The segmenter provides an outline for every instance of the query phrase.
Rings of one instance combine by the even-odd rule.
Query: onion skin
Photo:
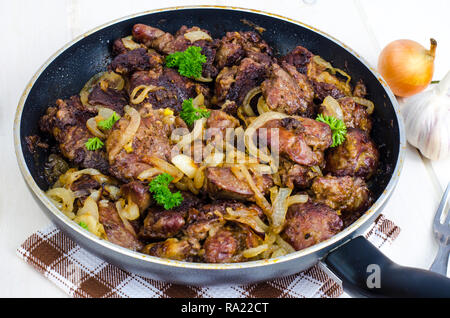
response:
[[[435,39],[430,39],[431,45],[430,50],[425,49],[421,44],[411,40],[398,40],[390,43],[383,49],[379,57],[378,64],[378,70],[384,78],[396,96],[403,97],[408,97],[416,94],[424,90],[430,83],[432,79],[434,71],[434,64],[435,54],[437,43]]]

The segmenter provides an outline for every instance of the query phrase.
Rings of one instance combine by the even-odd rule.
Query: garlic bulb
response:
[[[408,99],[401,111],[405,124],[407,140],[410,144],[419,149],[424,156],[432,160],[439,160],[449,157],[450,153],[450,97],[447,92],[450,86],[450,73],[449,71],[442,81],[437,86],[432,89],[416,95]]]

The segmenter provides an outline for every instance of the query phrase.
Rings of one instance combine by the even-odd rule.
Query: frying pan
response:
[[[268,13],[253,10],[224,7],[197,6],[161,9],[133,15],[114,21],[90,31],[66,45],[48,60],[33,77],[24,92],[17,108],[14,126],[15,149],[20,169],[33,195],[49,218],[70,237],[90,252],[120,267],[147,277],[180,284],[207,285],[253,283],[293,274],[304,270],[319,262],[332,271],[342,280],[344,289],[352,295],[377,296],[437,296],[450,297],[450,280],[443,276],[427,271],[398,266],[385,257],[361,235],[373,222],[382,210],[397,184],[404,158],[405,136],[396,99],[382,78],[356,53],[339,41],[324,33],[302,23]],[[110,60],[110,51],[112,43],[115,39],[129,35],[134,24],[143,23],[174,33],[183,25],[200,27],[209,30],[215,38],[220,38],[226,31],[241,30],[252,30],[251,26],[243,20],[267,29],[261,35],[281,56],[299,45],[303,46],[351,74],[353,83],[360,79],[366,84],[370,99],[376,106],[373,116],[374,121],[372,137],[379,147],[381,161],[379,170],[369,185],[375,199],[374,204],[354,223],[328,240],[294,253],[273,259],[231,264],[202,264],[162,259],[132,251],[98,238],[71,221],[51,203],[44,193],[49,187],[43,175],[43,164],[48,154],[41,148],[37,154],[29,153],[24,137],[41,133],[38,128],[39,119],[57,98],[67,98],[80,91],[86,81],[95,74],[105,70]]]

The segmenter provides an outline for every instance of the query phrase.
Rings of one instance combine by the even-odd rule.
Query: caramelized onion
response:
[[[250,154],[259,159],[266,162],[272,162],[273,158],[270,156],[261,152],[255,145],[253,140],[253,136],[257,130],[257,129],[261,127],[270,120],[281,119],[289,117],[288,115],[282,113],[276,112],[266,112],[257,117],[246,129],[244,135],[244,140],[248,150],[249,154]]]
[[[153,178],[155,176],[163,173],[164,172],[160,169],[156,168],[153,167],[145,170],[139,174],[137,178],[142,181],[151,181]]]
[[[285,250],[288,254],[291,253],[295,252],[295,250],[290,244],[285,241],[278,235],[276,237],[276,241],[277,245],[278,245]]]
[[[193,159],[190,157],[183,154],[181,154],[174,156],[171,161],[174,165],[186,175],[190,178],[194,178],[195,175],[198,169],[198,168]]]
[[[99,219],[99,215],[97,202],[94,200],[94,196],[90,195],[85,201],[83,206],[77,211],[77,216],[88,214],[91,215],[97,222]],[[98,192],[100,191],[95,191]]]
[[[262,253],[268,249],[269,247],[269,245],[265,244],[263,244],[256,247],[247,249],[242,252],[242,255],[246,258],[251,258],[256,256]]]
[[[198,77],[197,77],[194,79],[200,82],[204,82],[206,83],[211,82],[214,80],[210,77],[206,78],[202,76]]]
[[[88,168],[82,170],[70,169],[64,174],[60,176],[60,182],[66,187],[70,187],[74,181],[78,180],[81,176],[86,174],[92,176],[101,175],[101,173],[97,170],[92,168]]]
[[[284,224],[288,207],[288,201],[287,203],[288,198],[292,191],[292,189],[288,188],[280,188],[274,201],[272,205],[271,224],[273,228],[273,233],[280,233]]]
[[[126,203],[124,199],[119,199],[116,203],[116,207],[118,212],[122,219],[130,220],[134,220],[138,218],[140,214],[139,212],[139,208],[136,203],[133,202],[129,196]]]
[[[138,104],[142,102],[147,98],[148,94],[148,93],[153,92],[159,90],[165,89],[166,88],[161,86],[147,85],[139,85],[135,87],[130,95],[130,102],[133,104]]]
[[[255,197],[256,204],[262,208],[264,212],[268,215],[272,215],[272,209],[270,205],[264,196],[259,190],[253,180],[248,170],[245,166],[241,165],[240,166],[241,170],[249,186],[254,193]]]
[[[173,177],[175,179],[171,182],[177,183],[183,176],[183,172],[181,171],[175,166],[160,158],[154,156],[150,156],[150,161],[154,166],[162,171],[167,173]]]
[[[257,106],[258,112],[260,115],[266,112],[272,111],[271,110],[268,106],[266,102],[264,97],[262,95],[258,100]]]
[[[109,108],[103,107],[97,107],[98,111],[98,117],[99,115],[102,119],[102,120],[110,118],[113,115],[114,111],[114,110]]]
[[[112,162],[117,154],[122,150],[125,145],[132,141],[140,125],[141,119],[140,115],[137,110],[126,105],[124,109],[126,113],[130,118],[129,123],[127,127],[123,133],[120,131],[116,131],[112,132],[109,139],[108,139],[106,144],[109,157],[109,161]],[[111,138],[112,134],[116,134],[118,138],[115,141],[115,138]]]
[[[296,194],[298,195],[291,196],[288,198],[287,199],[287,207],[292,206],[290,205],[301,203],[305,203],[307,202],[309,198],[308,195],[304,194]]]
[[[252,210],[242,209],[234,210],[228,207],[226,210],[227,213],[224,215],[224,219],[241,223],[245,224],[249,226],[254,230],[259,233],[264,233],[268,231],[269,227],[260,219],[256,210]]]
[[[184,34],[184,38],[188,40],[192,43],[197,41],[200,40],[204,40],[211,41],[213,40],[210,35],[205,32],[200,30],[195,30],[197,31],[191,31]]]
[[[335,117],[335,118],[343,121],[344,117],[342,109],[338,101],[332,97],[328,96],[323,100],[322,105],[323,109],[324,108],[323,114],[327,116],[331,116]]]
[[[50,199],[58,208],[60,210],[67,216],[71,219],[72,219],[76,216],[73,212],[73,205],[75,198],[75,196],[71,190],[64,188],[54,188],[47,191],[46,194]]]
[[[89,214],[86,214],[75,217],[74,221],[78,224],[83,223],[87,226],[88,231],[92,233],[98,237],[106,239],[106,234],[103,225],[91,215]]]
[[[203,187],[205,177],[204,170],[206,167],[207,166],[203,166],[198,169],[197,169],[196,173],[194,177],[194,187],[197,189],[199,189]]]
[[[111,71],[109,72],[103,72],[96,74],[88,80],[80,92],[79,96],[81,101],[84,106],[91,106],[88,101],[89,94],[91,93],[93,89],[97,84],[102,82],[107,83],[106,86],[118,90],[122,90],[125,84],[124,78],[118,74]]]
[[[256,115],[253,110],[250,103],[253,98],[254,97],[262,92],[261,87],[259,86],[250,90],[246,95],[243,102],[243,109],[246,115],[249,116],[256,116]]]
[[[372,101],[359,97],[352,97],[352,98],[355,102],[356,103],[364,106],[367,107],[367,112],[368,114],[372,114],[374,110],[374,104]]]
[[[223,163],[223,162],[225,155],[223,152],[218,151],[214,151],[205,158],[204,161],[205,166],[211,167],[215,167]]]
[[[194,141],[202,138],[203,129],[205,124],[206,124],[206,118],[202,118],[197,120],[196,120],[194,124],[194,127],[191,133],[188,134],[183,136],[181,140],[177,143],[177,147],[181,149],[185,146],[189,145]]]
[[[96,120],[94,117],[87,119],[86,125],[89,131],[95,136],[99,138],[104,139],[106,138],[106,135],[98,129]]]
[[[144,46],[133,41],[132,36],[128,36],[126,37],[121,39],[122,42],[125,48],[129,50],[133,50],[138,49]]]
[[[334,74],[338,73],[343,76],[347,78],[346,84],[348,87],[350,80],[351,82],[351,77],[345,72],[340,69],[333,67],[330,63],[326,61],[322,58],[319,56],[317,55],[313,57],[313,61],[320,66],[321,66],[325,68],[330,71],[330,73],[334,75]]]

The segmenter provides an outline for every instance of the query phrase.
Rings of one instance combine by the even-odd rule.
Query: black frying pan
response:
[[[199,285],[233,283],[250,283],[288,275],[304,270],[321,261],[343,280],[343,285],[347,292],[355,295],[378,296],[439,296],[450,297],[450,280],[443,276],[427,271],[402,267],[393,263],[360,235],[368,228],[379,214],[393,191],[399,177],[404,155],[405,140],[402,123],[398,115],[398,106],[394,96],[380,76],[365,63],[359,56],[344,45],[331,37],[306,25],[285,18],[251,10],[213,7],[187,7],[174,9],[164,9],[135,15],[118,20],[96,29],[71,42],[48,60],[33,78],[24,93],[18,107],[14,129],[16,151],[19,165],[26,181],[46,214],[68,235],[91,252],[115,264],[148,277],[178,283]],[[283,55],[298,45],[302,45],[330,62],[335,66],[346,70],[352,77],[353,84],[362,78],[367,87],[370,99],[375,103],[374,122],[372,137],[379,146],[381,162],[379,171],[369,185],[376,199],[372,207],[357,221],[330,239],[309,248],[275,259],[234,264],[199,264],[161,259],[131,251],[98,238],[84,230],[68,219],[45,197],[44,192],[48,187],[43,174],[43,164],[47,155],[42,149],[36,156],[29,152],[24,137],[40,133],[37,121],[57,98],[67,98],[80,91],[86,81],[95,74],[105,70],[110,60],[110,47],[115,39],[129,35],[134,24],[143,23],[174,33],[181,25],[196,26],[209,30],[213,36],[219,38],[227,31],[253,29],[242,20],[249,21],[266,29],[262,36],[275,50],[277,54]]]

